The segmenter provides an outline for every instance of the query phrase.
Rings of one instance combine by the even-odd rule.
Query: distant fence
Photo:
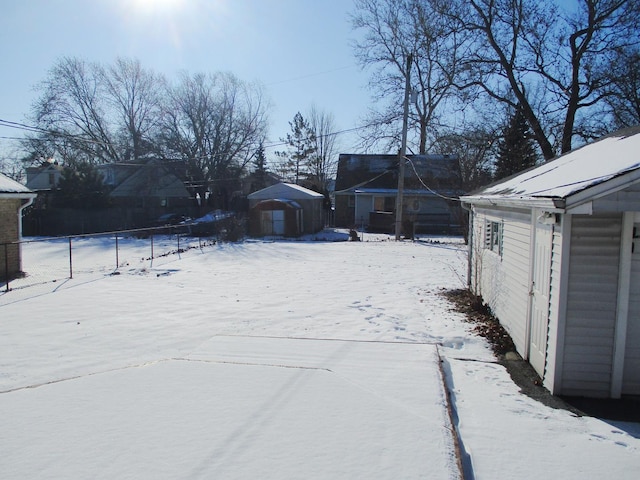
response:
[[[219,240],[225,238],[226,231],[210,230],[203,234],[194,233],[191,225],[177,225],[152,228],[136,229],[57,237],[24,239],[20,241],[0,244],[0,262],[3,262],[4,270],[0,283],[0,294],[14,289],[67,279],[72,279],[77,275],[83,273],[113,274],[123,267],[144,269],[175,260],[176,256],[189,250],[215,245]],[[21,250],[21,272],[14,273],[10,267],[10,251],[15,250],[16,246]]]

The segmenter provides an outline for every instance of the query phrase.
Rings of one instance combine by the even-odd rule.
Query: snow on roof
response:
[[[0,173],[0,193],[5,193],[28,194],[33,193],[27,187],[4,175]]]
[[[564,198],[620,175],[640,168],[640,127],[616,132],[593,143],[574,150],[542,165],[492,185],[468,196],[478,198],[496,197],[507,198]]]
[[[248,195],[248,197],[246,198],[258,200],[279,198],[277,199],[306,199],[314,197],[323,197],[323,195],[317,192],[305,188],[295,184],[285,183],[279,183]]]

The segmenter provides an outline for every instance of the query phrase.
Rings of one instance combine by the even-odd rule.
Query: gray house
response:
[[[22,211],[30,204],[37,195],[23,185],[1,174],[0,175],[0,282],[5,281],[21,272],[22,268],[20,245],[14,242],[20,241],[22,234],[21,223]]]
[[[370,230],[391,233],[395,228],[396,198],[398,194],[399,163],[397,155],[341,154],[339,158],[335,188],[335,226],[347,228],[360,227]],[[403,225],[410,226],[417,232],[434,233],[455,233],[459,231],[462,213],[455,198],[462,194],[460,169],[458,158],[453,155],[406,155],[403,185]]]
[[[483,298],[512,337],[519,353],[532,364],[550,393],[561,395],[610,398],[640,394],[640,127],[617,132],[539,166],[461,198],[471,215],[469,274],[470,289]]]

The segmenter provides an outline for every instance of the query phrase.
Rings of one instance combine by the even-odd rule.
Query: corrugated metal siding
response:
[[[525,352],[526,328],[529,300],[529,284],[531,221],[530,213],[525,212],[487,211],[476,212],[476,225],[486,225],[488,221],[503,222],[502,258],[492,251],[482,250],[482,264],[478,271],[482,284],[477,290],[511,336],[517,349],[521,354]],[[476,231],[476,241],[484,242],[484,232]],[[476,244],[476,251],[484,246]]]
[[[562,394],[571,395],[600,396],[605,397],[609,395],[610,387],[617,299],[620,239],[622,220],[621,215],[604,215],[582,216],[577,215],[572,217],[571,244],[570,251],[563,373]]]

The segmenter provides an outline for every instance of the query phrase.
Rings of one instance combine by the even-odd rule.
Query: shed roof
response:
[[[305,188],[298,185],[287,183],[279,183],[255,192],[248,195],[247,198],[251,200],[284,199],[297,200],[301,200],[317,198],[325,198],[322,194]]]
[[[0,194],[18,194],[25,195],[23,194],[33,195],[33,192],[25,186],[18,182],[0,173]]]
[[[498,203],[535,202],[552,201],[557,205],[573,196],[583,193],[582,198],[588,197],[588,190],[625,175],[634,173],[640,177],[640,126],[616,132],[606,136],[593,143],[583,146],[536,167],[491,185],[461,198],[462,200],[470,203],[483,202]]]

